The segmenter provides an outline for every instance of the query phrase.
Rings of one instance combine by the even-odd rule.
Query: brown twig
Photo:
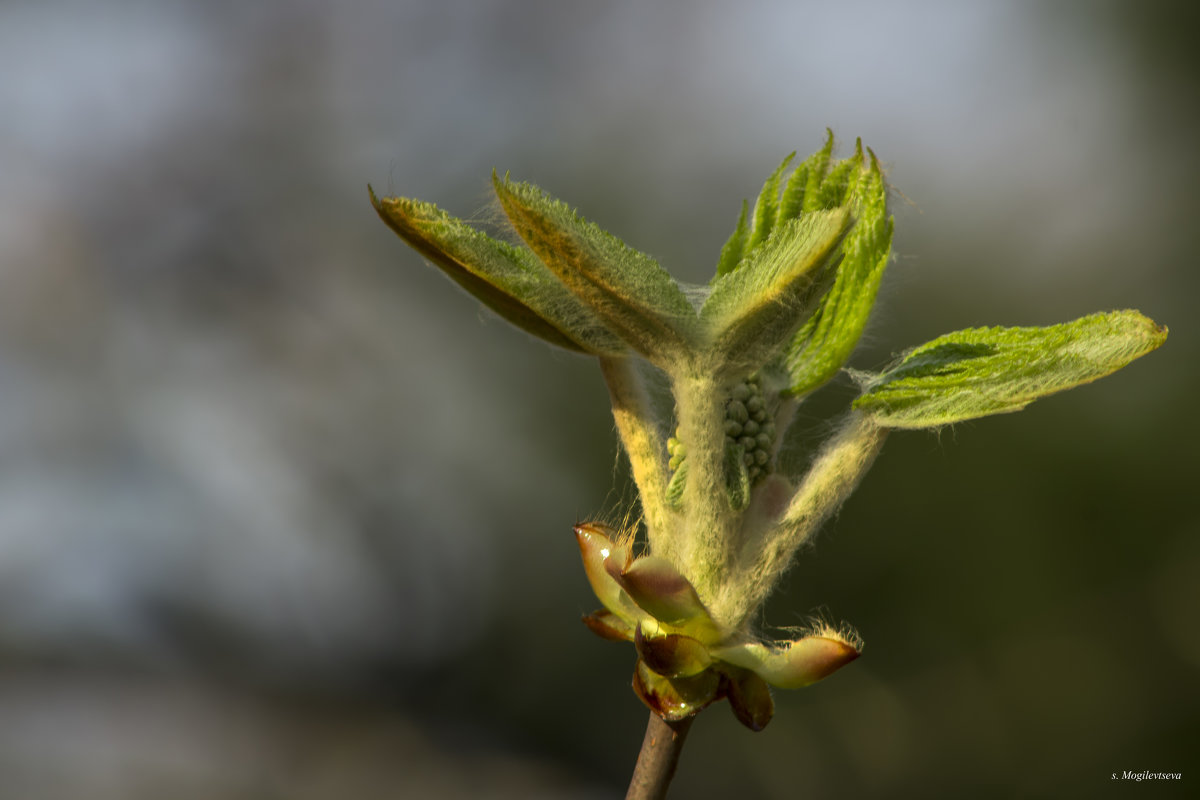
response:
[[[678,722],[666,722],[651,710],[645,736],[625,800],[663,800],[676,770],[685,739],[695,718],[688,717]]]

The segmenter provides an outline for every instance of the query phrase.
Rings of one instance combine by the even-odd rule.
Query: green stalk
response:
[[[864,413],[851,412],[838,432],[826,442],[796,491],[778,523],[767,528],[763,535],[745,543],[741,550],[737,578],[727,582],[720,606],[725,609],[726,604],[740,609],[739,621],[743,621],[759,607],[791,563],[797,551],[843,503],[855,489],[876,458],[888,434],[888,428],[880,426]]]
[[[725,390],[713,377],[702,370],[673,376],[680,439],[687,448],[687,473],[683,505],[686,515],[682,569],[705,604],[709,605],[722,585],[731,555],[729,548],[738,519],[731,507],[725,472],[725,440],[723,427]]]
[[[608,388],[617,430],[630,462],[634,480],[638,488],[651,551],[664,556],[674,561],[674,543],[672,537],[671,512],[666,503],[666,490],[668,479],[664,453],[665,447],[662,435],[655,423],[650,401],[636,366],[631,358],[615,357],[600,357],[599,361],[602,373]]]

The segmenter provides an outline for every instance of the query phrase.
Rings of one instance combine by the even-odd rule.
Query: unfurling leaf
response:
[[[672,475],[667,487],[665,494],[668,505],[672,508],[677,510],[682,508],[684,491],[685,491],[688,466],[686,461],[679,464]]]
[[[615,237],[577,215],[569,207],[530,184],[514,182],[494,175],[493,181],[500,203],[517,233],[564,285],[635,351],[660,367],[671,364],[689,353],[696,336],[696,313],[677,283],[651,257],[630,248]]]
[[[626,345],[607,329],[604,322],[576,297],[529,251],[492,238],[429,203],[398,197],[377,198],[371,191],[371,200],[382,220],[409,245],[440,268],[452,279],[503,318],[520,328],[553,344],[572,350],[599,355],[616,355],[626,352]]]
[[[749,228],[747,224],[748,205],[747,201],[743,200],[740,215],[734,231],[721,250],[717,270],[713,280],[735,269],[740,262],[744,254],[749,233]]]
[[[753,227],[747,246],[747,251],[753,250],[766,241],[776,224],[780,201],[780,183],[784,172],[795,156],[794,152],[787,156],[766,181],[756,201],[753,218]]]
[[[744,200],[735,230],[722,248],[716,273],[712,282],[738,268],[769,239],[770,234],[788,222],[799,218],[803,212],[830,209],[842,204],[840,198],[845,196],[845,185],[835,180],[826,185],[828,167],[834,143],[832,131],[828,131],[825,147],[802,162],[783,183],[784,173],[796,154],[789,154],[765,182],[755,203],[753,215],[748,219],[749,204]],[[832,187],[842,185],[840,193]],[[861,147],[857,154],[861,163]]]
[[[786,358],[790,394],[801,395],[811,392],[835,376],[852,354],[866,326],[890,254],[893,220],[887,213],[887,189],[879,166],[872,153],[869,167],[863,167],[860,150],[857,157],[841,163],[831,174],[827,185],[831,201],[849,201],[854,210],[855,220],[841,247],[842,256],[828,290],[822,298],[819,306],[794,338]],[[840,167],[853,164],[854,174],[835,177]],[[836,196],[838,190],[850,195]]]
[[[784,181],[784,173],[795,157],[795,153],[789,154],[765,182],[756,200],[752,217],[748,218],[749,204],[744,200],[735,230],[722,248],[716,273],[712,282],[738,268],[769,239],[770,234],[788,222],[799,218],[803,212],[831,209],[843,204],[841,198],[845,197],[845,182],[837,180],[829,181],[841,167],[826,175],[834,143],[832,131],[828,131],[825,147],[802,162]],[[861,147],[857,154],[861,164]]]
[[[833,207],[832,205],[822,206],[818,201],[818,193],[825,177],[832,154],[834,143],[832,131],[827,129],[826,143],[821,149],[804,160],[793,172],[784,186],[778,206],[776,221],[777,225],[800,216],[804,212]]]
[[[847,204],[852,200],[855,189],[863,172],[864,155],[861,139],[857,139],[855,153],[851,158],[835,163],[822,178],[819,186],[816,190],[816,208],[827,209]]]
[[[730,506],[733,510],[739,512],[745,509],[749,501],[751,485],[748,469],[744,459],[745,451],[741,445],[726,446],[725,457],[725,474]]]
[[[1067,323],[1044,327],[968,329],[942,336],[909,352],[893,367],[878,375],[865,376],[864,393],[852,403],[855,408],[868,414],[880,426],[898,428],[928,428],[993,414],[1017,411],[1038,398],[1104,377],[1160,346],[1167,339],[1167,329],[1133,310],[1093,314]]]
[[[718,375],[743,376],[756,370],[779,353],[803,322],[802,312],[813,275],[834,251],[849,221],[847,208],[809,213],[780,227],[735,270],[717,279],[701,311],[701,317],[710,338],[709,356]]]

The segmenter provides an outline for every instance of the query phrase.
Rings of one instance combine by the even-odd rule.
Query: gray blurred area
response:
[[[1196,5],[1094,3],[480,2],[171,2],[6,2],[0,5],[0,798],[619,798],[646,718],[628,687],[633,651],[593,638],[577,620],[594,606],[570,531],[573,522],[620,509],[630,494],[597,367],[507,328],[410,251],[375,218],[365,187],[434,201],[463,218],[495,220],[487,191],[492,167],[540,184],[689,281],[706,281],[740,206],[788,151],[815,151],[830,126],[847,154],[858,135],[880,155],[897,190],[895,261],[855,367],[878,368],[895,352],[956,328],[985,324],[1046,324],[1109,308],[1137,308],[1172,328],[1167,346],[1112,378],[1011,414],[932,434],[897,433],[859,492],[802,560],[764,615],[771,625],[797,624],[814,612],[855,625],[868,643],[862,659],[821,685],[777,695],[776,721],[752,735],[719,705],[700,716],[683,758],[673,797],[1131,797],[1110,773],[1182,770],[1185,784],[1153,786],[1154,796],[1177,796],[1200,776],[1200,517],[1195,502],[1200,340],[1196,333],[1199,194]],[[845,380],[814,399],[801,420],[815,441],[852,395]]]

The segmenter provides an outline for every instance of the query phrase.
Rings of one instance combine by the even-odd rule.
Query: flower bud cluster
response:
[[[775,439],[775,426],[770,417],[758,378],[754,376],[737,385],[731,393],[731,399],[726,403],[724,429],[727,449],[740,445],[743,452],[742,458],[752,485],[769,473],[769,464]]]
[[[723,425],[727,453],[733,451],[735,447],[741,447],[741,463],[745,467],[751,486],[770,473],[770,463],[775,441],[776,431],[763,394],[759,378],[752,376],[734,387],[725,405],[725,415]],[[686,445],[680,440],[678,428],[675,435],[667,440],[669,465],[674,483],[682,481],[685,477],[680,471],[686,461]]]

